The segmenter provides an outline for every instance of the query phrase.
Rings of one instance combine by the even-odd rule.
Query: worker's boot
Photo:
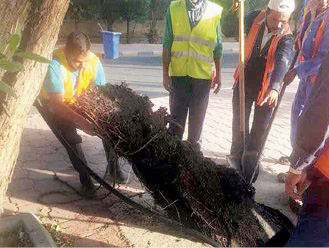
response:
[[[90,176],[88,175],[81,175],[81,172],[80,175],[80,181],[82,185],[80,189],[80,194],[85,197],[88,198],[95,198],[97,195],[96,191],[98,190],[92,181]]]
[[[96,194],[96,188],[89,174],[82,165],[82,161],[86,166],[87,165],[87,161],[86,160],[80,143],[79,143],[71,147],[74,149],[74,155],[79,157],[79,159],[74,158],[74,163],[72,163],[75,169],[78,171],[79,175],[80,182],[82,186],[80,192],[84,196],[93,198]],[[81,162],[80,159],[82,160]]]
[[[114,183],[122,183],[126,182],[126,177],[120,168],[117,157],[113,159],[109,160],[108,163],[107,173],[105,177],[105,179],[106,179]]]

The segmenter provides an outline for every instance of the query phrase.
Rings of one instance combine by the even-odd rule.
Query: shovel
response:
[[[240,112],[240,131],[243,136],[243,145],[245,148],[246,134],[245,111],[245,41],[244,18],[244,0],[239,0],[237,4],[238,4],[239,14],[239,66],[238,64],[239,72],[239,79],[238,77],[239,86]],[[235,169],[239,173],[241,173],[241,159],[233,157],[229,155],[227,157],[227,161],[230,167]],[[234,0],[233,2],[235,5],[236,3]]]

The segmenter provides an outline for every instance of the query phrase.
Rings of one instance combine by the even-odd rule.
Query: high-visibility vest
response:
[[[75,92],[74,93],[72,78],[72,73],[69,68],[65,53],[65,47],[58,49],[54,51],[53,56],[59,61],[61,69],[62,78],[64,85],[63,102],[73,102],[84,92],[85,92],[94,81],[96,74],[97,70],[97,66],[99,59],[94,53],[90,52],[90,57],[83,68],[79,71],[75,88]],[[46,90],[42,90],[41,95],[42,99],[47,99],[48,97]]]
[[[314,39],[314,43],[311,58],[312,58],[317,55],[318,51],[322,41],[325,27],[329,18],[328,16],[326,19],[322,20],[321,21],[317,31]],[[316,79],[317,75],[318,74],[312,74],[310,77],[311,84],[312,83],[314,83]],[[299,62],[300,63],[305,60],[301,53],[300,57]],[[308,31],[306,35],[308,35],[310,34]],[[323,12],[322,15],[326,13],[324,12]],[[319,17],[320,16],[316,17],[319,18]],[[312,25],[311,23],[310,25]]]
[[[329,149],[327,149],[318,159],[315,164],[315,167],[320,171],[329,179]]]
[[[212,67],[214,62],[213,55],[217,42],[218,37],[216,28],[221,16],[222,8],[218,5],[209,1],[207,4],[205,11],[201,19],[196,26],[191,29],[186,7],[186,0],[178,0],[170,3],[170,11],[173,34],[173,43],[171,49],[171,55],[169,72],[171,76],[189,76],[198,79],[212,79]]]
[[[262,86],[261,90],[258,94],[258,98],[256,103],[259,105],[265,97],[267,91],[270,84],[272,74],[275,68],[275,58],[277,47],[281,38],[287,35],[292,34],[289,24],[285,24],[284,30],[282,34],[278,34],[274,36],[269,47],[266,65],[262,82]],[[247,36],[245,40],[245,51],[246,65],[250,58],[261,26],[260,22],[264,19],[266,15],[265,11],[261,11],[255,19]],[[239,74],[240,70],[238,65],[234,75],[235,82],[234,87],[238,84]]]
[[[301,31],[303,30],[306,20],[307,13],[308,14],[311,10],[311,9],[309,5],[306,5],[303,12],[303,18],[300,28]],[[297,41],[299,51],[300,50],[302,46],[302,31],[301,33],[300,31],[297,37]]]

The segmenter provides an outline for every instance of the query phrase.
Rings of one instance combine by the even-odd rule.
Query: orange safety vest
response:
[[[73,102],[84,92],[85,92],[94,81],[96,74],[97,70],[97,66],[99,59],[94,53],[90,52],[90,59],[86,63],[84,67],[80,70],[77,79],[76,92],[74,93],[71,71],[70,72],[69,68],[65,53],[65,46],[54,51],[53,56],[60,62],[61,68],[62,77],[64,85],[63,102]],[[43,99],[47,99],[48,95],[46,91],[42,89],[41,96]]]
[[[309,12],[310,10],[311,12],[311,9],[309,5],[307,5],[304,9],[303,16],[303,20],[300,27],[300,31],[301,29],[302,31],[305,24],[306,17]],[[298,45],[298,49],[300,50],[302,46],[302,42],[301,35],[302,37],[302,32],[300,32],[297,37]]]
[[[313,58],[317,54],[322,41],[323,36],[324,32],[325,26],[328,20],[328,18],[324,20],[321,20],[321,22],[315,36],[314,44],[312,53],[311,57]],[[311,84],[312,83],[314,83],[316,79],[317,75],[318,74],[312,74],[310,77]],[[303,60],[304,62],[304,58],[301,53],[298,63],[300,64]]]
[[[258,95],[257,104],[259,105],[263,100],[268,89],[271,79],[272,74],[274,70],[275,64],[275,57],[278,44],[282,37],[289,34],[292,34],[292,32],[289,25],[287,24],[284,29],[283,34],[275,35],[270,45],[267,56],[267,60],[264,74],[262,82],[262,88]],[[266,15],[265,11],[262,11],[254,20],[251,28],[245,41],[245,52],[246,64],[251,56],[259,30],[261,25],[259,23],[264,19]],[[234,87],[236,87],[239,77],[239,65],[235,72],[234,76],[235,82]]]
[[[316,169],[317,167],[319,171],[321,171],[329,180],[329,149],[327,149],[319,158],[316,162],[315,165]]]

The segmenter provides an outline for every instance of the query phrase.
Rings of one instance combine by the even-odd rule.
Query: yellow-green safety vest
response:
[[[213,54],[218,41],[217,26],[221,16],[222,7],[209,1],[207,4],[205,11],[201,19],[197,25],[191,29],[186,7],[186,0],[178,0],[170,3],[170,11],[173,34],[173,43],[171,49],[170,69],[169,70],[170,76],[188,76],[199,79],[212,79],[213,65],[214,61]]]

